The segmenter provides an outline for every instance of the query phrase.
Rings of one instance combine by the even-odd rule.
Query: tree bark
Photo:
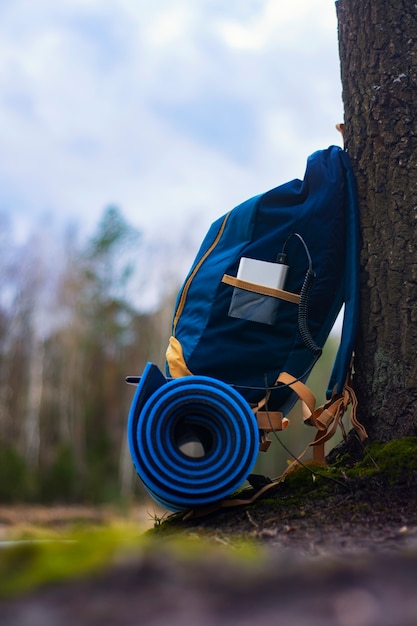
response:
[[[384,441],[403,436],[417,434],[417,125],[417,6],[415,0],[340,0],[336,2],[339,30],[339,46],[345,117],[345,142],[357,178],[361,221],[362,248],[361,259],[361,311],[355,361],[355,387],[359,402],[359,418],[366,427],[371,439]]]

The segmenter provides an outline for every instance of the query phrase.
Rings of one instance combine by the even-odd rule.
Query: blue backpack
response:
[[[213,224],[203,242],[177,299],[169,348],[167,352],[167,375],[174,377],[192,374],[212,376],[235,386],[249,402],[256,402],[265,395],[265,387],[273,387],[280,372],[287,372],[304,382],[318,357],[343,304],[345,309],[342,339],[327,391],[328,397],[342,391],[351,360],[358,316],[359,290],[359,250],[358,217],[354,181],[347,154],[341,148],[332,146],[309,157],[304,181],[295,180],[244,202]],[[236,276],[242,258],[261,261],[286,267],[285,291],[241,281]],[[269,408],[278,408],[286,415],[297,399],[290,387],[281,386],[270,393]],[[267,314],[274,310],[267,324],[245,315],[245,310],[263,312]],[[239,318],[239,300],[231,312],[231,302],[240,296],[243,301]]]
[[[221,499],[246,478],[259,450],[269,448],[268,432],[285,428],[288,423],[286,416],[297,400],[302,399],[304,420],[318,429],[313,445],[315,460],[324,463],[324,443],[333,433],[348,405],[356,402],[348,382],[358,317],[359,295],[359,229],[355,183],[347,153],[339,147],[333,146],[309,156],[304,181],[296,179],[246,201],[213,223],[206,236],[177,298],[167,356],[166,377],[154,365],[148,364],[137,390],[129,418],[129,442],[135,467],[151,494],[163,505],[174,510],[204,505]],[[327,390],[328,404],[316,410],[314,397],[304,384],[317,359],[343,305],[345,309],[341,341]],[[232,418],[234,432],[224,432],[232,409],[225,409],[225,396],[238,405],[241,418]],[[187,454],[179,442],[191,437],[202,445],[200,454]],[[244,454],[239,446],[251,440],[243,462],[237,461],[234,455],[239,449],[239,459]],[[224,475],[239,467],[232,481],[224,483]],[[352,420],[364,438],[365,433],[357,423],[352,411]],[[154,477],[161,467],[170,468],[158,478]]]

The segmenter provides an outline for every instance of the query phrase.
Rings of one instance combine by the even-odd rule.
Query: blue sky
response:
[[[211,221],[243,200],[293,178],[303,176],[306,158],[313,151],[341,141],[333,126],[342,119],[342,109],[335,8],[332,0],[292,0],[286,3],[269,0],[151,0],[2,0],[0,4],[0,211],[9,215],[21,229],[47,215],[58,221],[72,220],[91,230],[108,204],[117,204],[130,222],[147,233],[182,232],[192,223],[198,237],[206,231]]]

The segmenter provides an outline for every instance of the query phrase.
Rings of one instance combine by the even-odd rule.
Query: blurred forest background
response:
[[[111,206],[105,209],[93,235],[83,239],[74,227],[58,231],[47,218],[22,241],[15,237],[12,226],[4,215],[0,227],[1,250],[0,273],[0,503],[28,502],[45,503],[99,503],[140,501],[145,493],[135,474],[127,444],[126,432],[127,418],[135,388],[125,383],[126,375],[139,375],[149,360],[163,368],[176,294],[200,242],[192,239],[192,227],[181,242],[162,237],[150,246],[144,242],[143,235],[127,223],[118,207]],[[313,432],[301,424],[299,409],[294,409],[290,428],[279,436],[292,453],[299,454],[313,437]],[[338,338],[331,336],[321,360],[310,378],[311,386],[322,402]],[[290,456],[275,439],[269,453],[259,457],[255,471],[275,476],[283,471]]]

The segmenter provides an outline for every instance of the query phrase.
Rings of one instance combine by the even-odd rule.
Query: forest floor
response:
[[[298,471],[270,490],[264,498],[247,507],[223,510],[185,521],[180,514],[164,520],[156,516],[153,528],[145,532],[146,542],[142,549],[115,559],[100,571],[64,582],[51,582],[14,597],[0,600],[0,623],[9,626],[108,626],[112,625],[173,626],[251,625],[266,626],[279,623],[285,626],[415,626],[417,622],[417,487],[416,454],[406,460],[395,459],[393,449],[382,452],[392,463],[381,467],[382,455],[375,459],[380,466],[374,470],[366,463],[359,471],[307,470]],[[63,509],[39,510],[33,523],[60,529],[74,519],[106,524],[111,511]],[[0,507],[0,526],[7,537],[7,526],[29,521],[30,510]],[[143,511],[136,511],[133,519],[150,524]],[[407,453],[417,450],[415,440]],[[18,520],[23,513],[27,520]]]

